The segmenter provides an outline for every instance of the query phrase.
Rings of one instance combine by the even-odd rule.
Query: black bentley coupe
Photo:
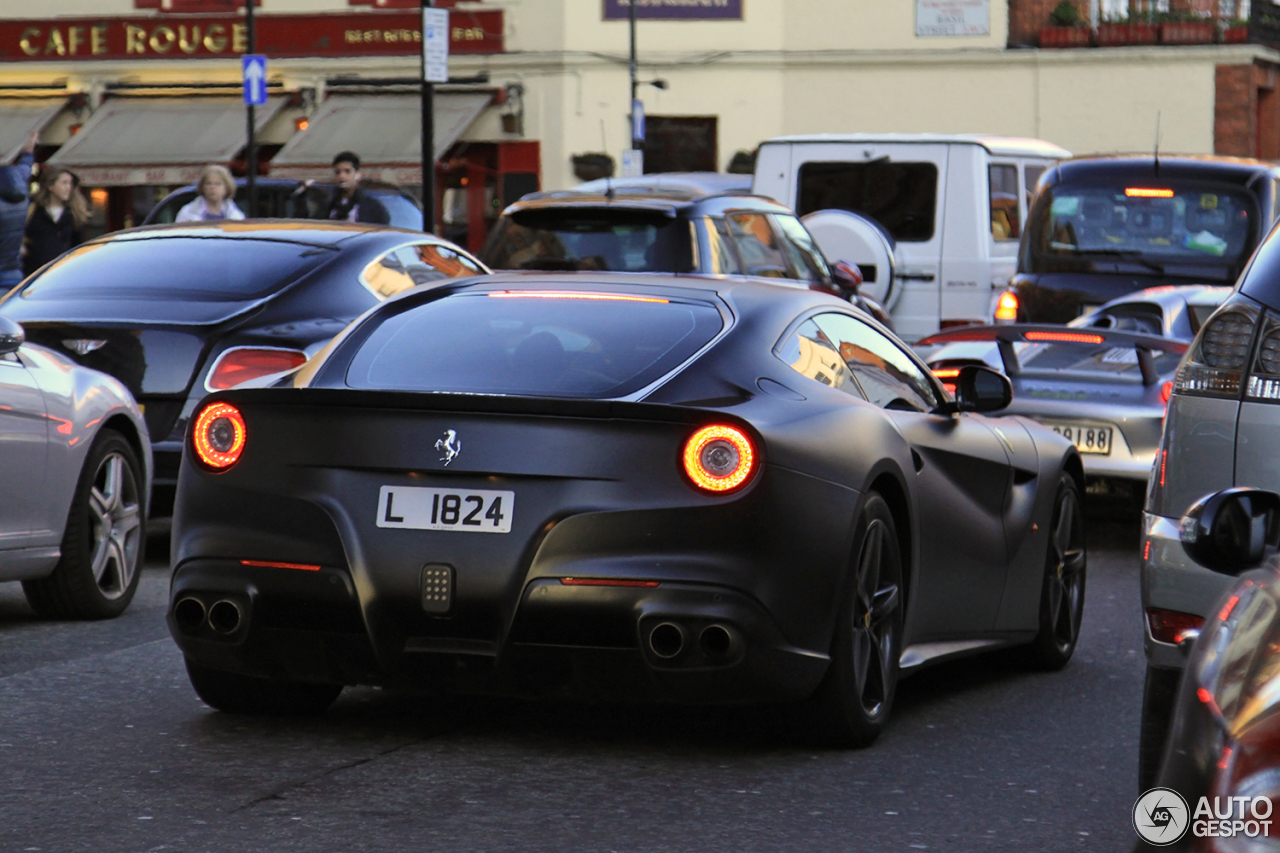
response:
[[[46,266],[0,300],[0,314],[21,323],[29,340],[118,378],[141,404],[154,445],[155,475],[151,515],[170,515],[186,421],[197,401],[209,392],[297,367],[359,315],[394,294],[422,283],[486,272],[484,265],[459,247],[431,235],[397,229],[306,220],[265,220],[154,226],[111,234],[80,246]]]
[[[404,292],[353,323],[296,373],[270,387],[215,392],[200,402],[189,423],[174,519],[170,625],[197,693],[211,706],[228,712],[319,711],[350,684],[550,696],[718,703],[796,702],[816,737],[836,744],[866,745],[882,730],[900,673],[952,656],[1020,644],[1045,669],[1065,666],[1077,641],[1085,584],[1081,458],[1067,440],[1025,419],[982,416],[1009,403],[1009,380],[983,366],[963,369],[954,401],[912,351],[851,304],[813,291],[749,278],[565,273],[488,276]]]

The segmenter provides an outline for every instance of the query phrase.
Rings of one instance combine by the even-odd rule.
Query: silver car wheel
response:
[[[137,569],[141,535],[140,505],[135,477],[129,469],[129,463],[121,453],[110,453],[102,459],[94,476],[88,503],[91,526],[91,570],[100,592],[108,600],[118,599],[129,589]]]
[[[894,567],[885,565],[884,539],[889,533],[884,523],[875,518],[868,527],[859,559],[853,614],[852,640],[854,685],[862,708],[867,717],[874,718],[880,714],[890,690],[889,680],[897,650],[894,618],[900,602],[899,578],[893,576]]]
[[[1048,581],[1048,602],[1053,638],[1060,651],[1065,652],[1071,648],[1078,637],[1083,591],[1083,578],[1086,559],[1080,506],[1074,491],[1064,491],[1055,510],[1050,539],[1051,563]]]

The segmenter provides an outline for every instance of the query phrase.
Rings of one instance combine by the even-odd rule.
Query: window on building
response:
[[[817,210],[844,209],[873,218],[885,227],[898,242],[928,242],[934,236],[938,173],[934,163],[895,162],[884,158],[865,162],[808,162],[799,167],[798,214],[802,216]]]
[[[993,239],[999,241],[1010,241],[1019,239],[1021,222],[1019,202],[1018,169],[1014,164],[991,164],[989,168],[990,222]]]
[[[716,172],[718,167],[717,144],[717,117],[680,117],[646,116],[646,137],[643,145],[644,173],[702,171]]]

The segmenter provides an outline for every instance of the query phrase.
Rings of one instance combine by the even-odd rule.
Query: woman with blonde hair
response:
[[[209,165],[202,170],[197,186],[197,195],[195,199],[181,208],[176,215],[175,222],[199,221],[228,219],[242,220],[246,217],[233,201],[236,185],[229,171],[220,165]]]
[[[50,167],[41,171],[36,192],[28,212],[24,236],[23,274],[28,275],[82,242],[82,227],[89,217],[88,207],[79,189],[79,179],[73,172],[60,167]]]

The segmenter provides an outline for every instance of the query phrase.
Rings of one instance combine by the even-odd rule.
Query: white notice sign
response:
[[[424,78],[427,82],[443,83],[448,81],[449,28],[448,20],[449,14],[447,10],[424,6],[422,10],[422,23],[424,62]]]
[[[916,37],[951,36],[985,36],[990,34],[990,0],[916,0]]]

